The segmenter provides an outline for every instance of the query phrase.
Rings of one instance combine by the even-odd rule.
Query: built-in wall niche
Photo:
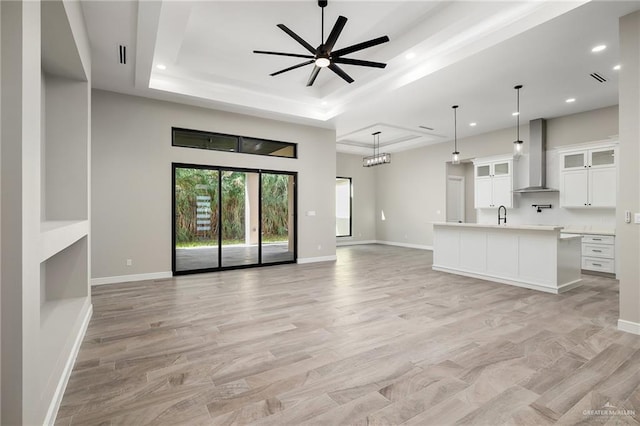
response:
[[[90,302],[88,295],[89,289],[87,284],[88,270],[88,238],[85,236],[41,263],[40,272],[40,319],[39,364],[41,387],[44,395],[54,392],[61,374],[83,318],[79,313],[86,311]]]
[[[42,162],[42,175],[41,184],[42,204],[41,221],[88,220],[88,169],[89,165],[88,122],[88,82],[52,75],[45,72],[43,76],[43,88],[42,92],[44,104],[43,117],[44,130],[41,156]]]

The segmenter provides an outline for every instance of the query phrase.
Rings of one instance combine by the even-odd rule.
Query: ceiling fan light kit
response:
[[[275,76],[304,66],[314,64],[313,69],[307,83],[307,87],[313,86],[321,68],[328,68],[348,83],[355,81],[337,64],[353,65],[377,68],[386,68],[386,63],[347,58],[343,56],[390,41],[388,36],[383,36],[333,51],[333,49],[347,21],[347,17],[339,16],[326,40],[324,36],[324,8],[328,5],[328,0],[318,0],[318,5],[322,11],[321,43],[316,49],[284,24],[276,25],[306,49],[311,54],[301,54],[282,52],[256,50],[252,52],[262,54],[303,58],[308,60],[275,72],[269,75]]]

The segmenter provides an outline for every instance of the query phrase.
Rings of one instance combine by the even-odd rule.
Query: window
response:
[[[222,151],[290,158],[297,158],[297,144],[285,142],[231,135],[177,128],[172,128],[172,146]]]
[[[336,177],[336,237],[348,237],[352,236],[352,178],[344,177]]]

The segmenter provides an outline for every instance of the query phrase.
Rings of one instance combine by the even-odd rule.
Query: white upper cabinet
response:
[[[513,173],[512,169],[513,163],[512,158],[491,158],[477,159],[474,161],[475,179],[475,191],[474,204],[475,208],[491,208],[503,205],[508,208],[513,208]]]
[[[616,159],[617,147],[609,145],[585,149],[560,151],[560,207],[579,208],[591,207],[610,208],[615,208],[616,204],[617,180],[617,163]]]

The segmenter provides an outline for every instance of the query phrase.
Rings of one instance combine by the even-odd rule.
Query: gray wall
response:
[[[201,108],[94,90],[92,101],[92,274],[93,278],[166,272],[171,270],[171,163],[175,162],[289,171],[298,171],[298,257],[300,261],[330,259],[335,256],[335,182],[336,172],[335,131]],[[171,126],[293,142],[298,143],[298,159],[281,158],[171,147]],[[133,259],[133,266],[126,267],[126,259]]]
[[[446,191],[446,164],[450,159],[452,144],[443,143],[414,150],[393,154],[393,161],[390,165],[376,168],[376,231],[378,240],[417,246],[430,247],[433,241],[432,222],[445,221]],[[601,109],[563,117],[548,119],[547,136],[548,149],[567,145],[604,139],[618,133],[617,105]],[[462,159],[508,154],[512,153],[512,143],[516,129],[504,129],[458,140],[458,147]],[[520,127],[521,136],[525,143],[525,155],[528,151],[527,142],[529,132],[528,123]],[[381,221],[381,210],[385,215],[387,220]]]
[[[375,167],[370,167],[366,168],[362,166],[362,156],[342,153],[338,153],[336,157],[336,170],[337,176],[344,177],[351,177],[353,188],[352,213],[352,237],[345,237],[337,238],[337,244],[348,244],[360,242],[370,242],[376,240],[375,227]]]
[[[622,67],[620,71],[620,87],[625,89],[619,92],[620,115],[619,119],[620,131],[620,175],[625,178],[620,179],[618,199],[617,220],[617,238],[620,260],[620,320],[635,323],[635,332],[640,334],[640,226],[636,224],[625,224],[624,219],[625,210],[635,213],[640,212],[640,172],[638,168],[640,161],[639,143],[640,139],[640,11],[620,18],[620,52]]]

